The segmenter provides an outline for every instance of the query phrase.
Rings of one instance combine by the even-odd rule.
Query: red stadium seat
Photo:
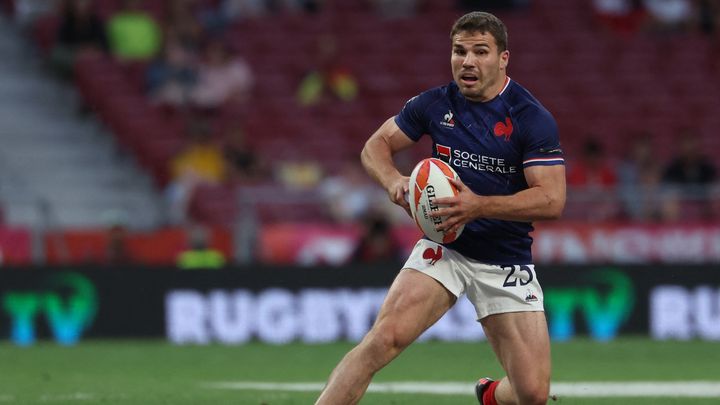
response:
[[[398,113],[407,100],[428,88],[450,82],[448,24],[461,13],[451,1],[429,0],[421,2],[420,11],[414,17],[387,20],[374,13],[366,0],[324,2],[322,11],[312,15],[277,14],[237,21],[223,35],[235,52],[246,58],[255,71],[256,89],[249,105],[228,107],[212,120],[218,133],[229,125],[239,124],[259,153],[272,161],[312,158],[331,171],[349,156],[357,156],[368,136],[387,118]],[[720,127],[718,94],[720,90],[720,79],[713,64],[712,43],[698,34],[659,38],[643,35],[620,37],[597,30],[588,2],[551,0],[535,2],[525,10],[500,13],[509,28],[511,56],[509,75],[524,84],[548,107],[558,121],[566,154],[575,154],[588,131],[603,137],[610,153],[623,153],[629,131],[649,130],[657,141],[658,156],[666,157],[674,152],[678,119],[703,129]],[[143,97],[144,64],[120,66],[109,58],[83,54],[76,65],[76,84],[87,103],[105,121],[123,146],[137,154],[139,160],[162,183],[167,180],[167,160],[178,146],[183,132],[183,114],[162,114]],[[330,32],[338,38],[338,60],[349,66],[358,79],[359,97],[351,103],[331,102],[305,108],[298,105],[294,94],[303,75],[315,65],[316,40]],[[233,216],[232,209],[211,198],[229,190],[204,190],[195,207],[200,218],[221,222]],[[34,30],[37,43],[46,50],[51,45],[57,20],[55,16],[39,20]],[[104,18],[120,8],[120,0],[97,0],[96,8]],[[160,19],[165,18],[165,1],[149,0],[143,6]],[[587,215],[588,205],[572,202],[568,209],[569,217]],[[262,206],[263,218],[274,220],[284,213],[282,208]],[[712,147],[720,146],[712,133],[703,135]],[[428,148],[413,153],[426,158]],[[292,215],[313,211],[296,209]]]

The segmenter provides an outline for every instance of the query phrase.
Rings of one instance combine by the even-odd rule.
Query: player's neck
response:
[[[495,98],[501,94],[506,88],[509,83],[510,79],[507,75],[502,75],[497,82],[492,88],[492,90],[488,92],[488,98],[484,101],[489,101]]]
[[[505,75],[500,76],[495,84],[487,88],[487,89],[482,96],[470,98],[467,99],[473,102],[485,103],[491,101],[501,94],[507,87],[510,81],[509,76]]]

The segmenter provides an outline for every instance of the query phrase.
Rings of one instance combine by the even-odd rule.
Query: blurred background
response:
[[[449,83],[449,27],[460,14],[474,8],[496,12],[509,27],[511,56],[510,76],[530,89],[557,118],[567,160],[569,199],[563,220],[549,228],[539,223],[535,254],[538,262],[693,261],[717,262],[720,256],[714,224],[720,219],[720,198],[714,152],[720,145],[720,50],[717,1],[565,1],[201,0],[153,1],[89,0],[3,0],[2,44],[2,155],[0,175],[1,247],[4,264],[129,264],[172,265],[193,245],[207,245],[220,252],[225,263],[342,263],[402,258],[419,236],[404,213],[388,203],[383,191],[368,179],[358,161],[364,140],[387,118],[397,113],[407,99],[428,88]],[[398,165],[408,173],[417,161],[431,154],[428,141],[398,157]],[[621,242],[627,235],[663,248],[613,250],[605,245]],[[665,241],[681,231],[693,234],[694,248]],[[563,244],[558,232],[574,242]],[[600,231],[604,244],[593,242]]]
[[[562,221],[536,224],[534,256],[546,289],[551,332],[555,340],[567,340],[579,333],[604,342],[624,333],[664,339],[720,339],[720,188],[716,155],[720,147],[720,1],[711,0],[91,0],[0,0],[0,264],[4,267],[2,335],[21,345],[46,337],[70,344],[83,337],[165,337],[174,343],[327,341],[359,339],[372,321],[342,313],[349,287],[370,314],[420,234],[410,221],[364,173],[358,157],[365,140],[385,119],[398,113],[408,98],[451,81],[449,29],[456,18],[470,10],[494,11],[509,27],[510,76],[530,90],[556,116],[567,164],[568,202]],[[17,292],[56,293],[84,322],[63,324],[47,306],[46,321],[20,322]],[[267,308],[268,321],[242,325],[242,316],[222,318],[237,328],[210,328],[218,301],[250,314]],[[283,308],[336,308],[338,312],[294,323],[281,316]],[[456,326],[432,332],[440,340],[478,340],[483,335],[474,324],[465,329]],[[428,139],[396,158],[405,173],[432,152]],[[340,325],[328,332],[317,332],[330,318]],[[119,296],[118,289],[138,295],[133,301]],[[472,313],[458,308],[473,324]]]

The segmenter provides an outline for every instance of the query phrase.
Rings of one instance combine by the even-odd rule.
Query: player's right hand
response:
[[[410,206],[407,198],[409,191],[409,176],[399,176],[388,185],[387,190],[390,200],[404,209],[411,216]]]

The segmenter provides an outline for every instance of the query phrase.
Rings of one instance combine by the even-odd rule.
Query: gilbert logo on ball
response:
[[[431,217],[430,214],[442,207],[436,204],[434,199],[455,196],[460,191],[448,180],[459,177],[450,165],[441,160],[434,158],[429,158],[421,161],[415,166],[410,177],[409,186],[409,200],[412,216],[421,231],[431,240],[438,243],[450,243],[459,237],[464,227],[460,228],[457,232],[447,233],[435,230],[436,226],[443,222],[446,217]]]

